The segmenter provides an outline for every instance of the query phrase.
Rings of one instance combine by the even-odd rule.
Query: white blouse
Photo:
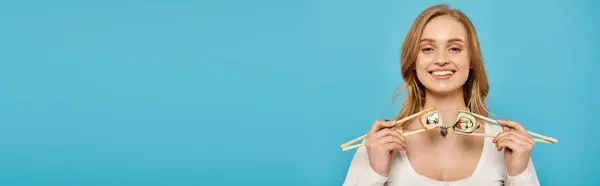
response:
[[[349,167],[346,178],[343,184],[345,186],[381,186],[385,185],[390,186],[439,186],[444,185],[467,186],[496,186],[500,185],[519,186],[540,186],[532,160],[530,159],[527,169],[521,174],[514,176],[509,176],[507,173],[504,160],[504,150],[498,151],[492,142],[492,138],[485,138],[481,158],[475,170],[472,175],[461,180],[444,182],[432,179],[418,173],[414,170],[406,157],[406,152],[400,151],[394,159],[389,176],[385,177],[378,174],[371,168],[365,147],[358,148]],[[497,134],[503,130],[498,126],[486,124],[486,134]]]

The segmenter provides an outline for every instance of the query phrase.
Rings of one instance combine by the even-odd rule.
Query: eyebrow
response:
[[[448,43],[457,42],[463,42],[464,44],[464,41],[458,38],[454,38],[447,40]],[[428,38],[424,38],[419,41],[421,42],[430,42],[434,43],[435,41],[434,39]]]

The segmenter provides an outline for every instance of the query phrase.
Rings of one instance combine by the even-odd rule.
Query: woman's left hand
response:
[[[531,153],[535,143],[532,136],[528,132],[520,123],[514,121],[504,120],[498,120],[498,123],[502,125],[503,131],[498,134],[493,140],[496,145],[498,152],[504,148],[504,156],[505,162],[509,176],[514,176],[518,175],[523,172],[527,168],[530,158]]]

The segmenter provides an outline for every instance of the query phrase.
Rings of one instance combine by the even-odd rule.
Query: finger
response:
[[[495,142],[499,139],[502,138],[506,135],[510,133],[510,131],[504,131],[499,133],[493,138],[492,142],[496,143]]]
[[[513,132],[513,135],[519,139],[519,140],[524,142],[530,145],[531,146],[533,146],[535,143],[535,141],[534,141],[532,136],[528,133]]]
[[[516,130],[520,132],[527,133],[527,130],[519,123],[514,121],[508,120],[498,120],[498,123],[502,125],[504,130],[504,126],[507,126]]]
[[[395,126],[395,122],[387,120],[376,120],[373,124],[369,132],[370,133],[374,133],[384,128],[388,128],[394,126]]]
[[[507,132],[511,131],[513,129],[507,126],[503,125],[502,125],[502,131]]]
[[[396,135],[395,133],[396,137],[397,137],[402,141],[407,144],[408,144],[408,142],[407,138],[398,131],[397,131]]]
[[[399,131],[395,129],[387,128],[388,129],[383,129],[376,133],[374,135],[375,139],[380,138],[388,136],[393,136],[400,139],[401,140],[406,142],[406,138],[403,136],[402,135]]]
[[[408,143],[405,143],[407,142],[401,140],[394,136],[389,136],[384,138],[386,140],[382,140],[381,142],[386,143],[396,143],[400,145],[406,149],[407,147],[408,149]]]
[[[405,148],[407,148],[407,143],[394,136],[388,135],[390,136],[381,137],[383,138],[378,139],[376,143],[382,144],[391,143],[397,143],[401,145]]]
[[[512,152],[517,153],[523,153],[525,148],[525,147],[522,146],[516,143],[512,142],[506,142],[506,143],[499,146],[499,150],[501,150],[507,148],[511,150]]]
[[[383,145],[385,149],[390,150],[390,151],[393,150],[406,150],[406,148],[400,144],[396,143],[387,143]]]
[[[390,133],[393,133],[393,129],[387,128],[383,128],[373,133],[371,133],[367,134],[366,140],[375,142],[379,139],[383,137],[393,135]],[[375,121],[377,122],[373,125],[380,125],[379,122],[381,121]]]
[[[503,148],[508,148],[513,151],[516,152],[520,152],[525,147],[523,147],[517,143],[512,140],[504,140],[502,141],[497,143],[497,150],[499,151]]]
[[[401,132],[396,129],[389,129],[390,131],[389,130],[388,134],[394,136],[399,139],[405,143],[407,143],[407,139],[404,135],[403,136]]]
[[[514,135],[509,135],[505,137],[501,139],[500,138],[496,144],[498,145],[505,142],[512,142],[524,147],[529,147],[530,145],[529,143],[524,140],[519,139],[519,138]]]
[[[535,142],[531,136],[522,134],[518,132],[514,131],[510,131],[508,132],[502,132],[497,135],[493,138],[492,142],[495,143],[500,140],[506,138],[513,138],[513,136],[515,140],[523,141],[530,144],[534,144]]]

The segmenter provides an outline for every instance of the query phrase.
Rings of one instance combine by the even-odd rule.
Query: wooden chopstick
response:
[[[365,146],[364,142],[363,144],[352,145],[350,146],[342,147],[342,150],[345,151]],[[426,131],[428,130],[426,129],[418,129],[420,130],[410,131],[412,132],[407,132],[402,134],[403,136],[407,136],[419,133]]]
[[[498,121],[487,117],[470,112],[462,110],[461,111],[470,113],[471,114],[481,119],[486,120],[486,121],[494,124],[499,125],[501,126],[502,125],[498,123]],[[558,140],[553,138],[544,136],[530,131],[527,132],[532,135],[543,139],[549,142],[553,143],[553,144],[558,142]]]
[[[477,136],[481,136],[493,138],[496,136],[492,134],[475,133],[466,133],[456,132],[457,134],[466,135]],[[553,142],[543,139],[534,139],[535,142],[538,142],[550,144],[554,144]]]
[[[396,125],[392,128],[396,128],[400,126],[401,126],[401,124],[422,114],[423,113],[424,113],[437,108],[434,105],[433,107],[423,110],[419,112],[406,117],[396,121]],[[350,144],[352,144],[363,139],[368,135],[366,134],[363,135],[350,141],[349,141],[339,146],[343,149],[347,147],[351,147]]]

